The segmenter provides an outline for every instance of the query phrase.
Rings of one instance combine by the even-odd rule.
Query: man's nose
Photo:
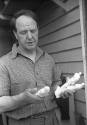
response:
[[[30,39],[32,38],[32,34],[29,30],[27,33],[27,38]]]

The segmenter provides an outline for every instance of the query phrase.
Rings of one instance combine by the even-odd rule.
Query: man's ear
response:
[[[17,40],[17,34],[14,30],[13,33]]]

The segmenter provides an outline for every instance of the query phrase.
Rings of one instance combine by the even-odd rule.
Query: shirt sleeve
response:
[[[0,97],[3,96],[8,96],[9,95],[10,81],[8,72],[5,65],[1,63],[0,64]]]

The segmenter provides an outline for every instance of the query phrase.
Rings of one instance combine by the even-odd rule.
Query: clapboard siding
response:
[[[80,18],[80,12],[78,2],[78,0],[72,0],[77,3],[75,4],[74,2],[73,7],[74,8],[67,12],[65,12],[60,8],[57,6],[54,5],[54,3],[52,8],[52,2],[51,5],[48,1],[48,8],[46,4],[46,7],[44,11],[44,9],[40,10],[40,15],[42,11],[42,16],[39,18],[41,19],[40,24],[39,45],[42,49],[46,51],[54,57],[58,70],[60,66],[60,68],[62,73],[63,73],[67,76],[71,75],[72,73],[71,77],[75,72],[82,72],[82,75],[80,80],[79,83],[84,82],[84,78],[83,63],[82,52],[81,35]],[[80,113],[85,118],[86,115],[85,110],[85,92],[83,88],[82,90],[81,90],[74,94],[75,95],[74,99],[75,97],[74,103],[75,101],[75,109],[77,114]]]
[[[73,49],[81,47],[81,34],[80,33],[78,34],[65,39],[54,42],[46,44],[42,46],[42,49],[48,51],[50,53],[57,52],[61,52],[61,51]]]
[[[83,88],[82,90],[81,90],[76,93],[75,94],[75,100],[80,101],[81,103],[81,101],[85,103],[86,102],[84,94],[85,94],[85,92]]]
[[[65,12],[61,7],[60,9],[57,5],[50,1],[46,1],[46,2],[45,6],[43,3],[43,7],[42,5],[38,10],[38,14],[40,15],[40,26],[41,28],[47,25],[53,21],[57,18],[59,18],[64,15],[68,13],[69,12]],[[71,5],[72,6],[70,10],[72,11],[73,9],[74,7],[74,9],[78,7],[79,5],[79,0],[73,0],[73,3],[72,0],[69,0],[72,2]]]
[[[71,73],[70,74],[78,72],[82,72],[83,74],[83,62],[70,62],[72,63],[68,62],[70,63],[66,62],[68,63],[63,63],[59,62],[61,63],[57,63],[61,70],[61,72],[63,72],[65,74],[69,73],[67,74]]]
[[[40,33],[40,37],[44,35],[59,29],[67,25],[71,24],[71,23],[79,20],[79,11],[78,6],[74,11],[70,11],[72,12],[66,14],[66,17],[65,15],[59,18],[58,17],[50,23],[44,27],[41,28]]]
[[[81,103],[80,101],[76,101],[75,99],[75,109],[76,113],[82,115],[85,119],[86,113],[86,105],[83,101],[83,104],[81,100]]]
[[[57,8],[59,7],[55,4],[54,6],[54,3],[50,1],[46,1],[46,2],[45,6],[43,3],[43,7],[42,5],[38,10],[38,14],[40,18],[39,21],[40,19],[40,28],[44,27],[45,26],[54,20],[59,17],[59,18],[66,12],[61,8]]]
[[[78,20],[77,22],[75,22],[59,30],[57,30],[48,34],[43,37],[40,37],[40,46],[41,46],[48,43],[52,43],[52,42],[67,38],[68,37],[75,35],[79,33],[81,33],[80,24]]]
[[[74,49],[66,51],[64,51],[57,53],[59,52],[53,53],[51,53],[53,57],[54,57],[56,62],[68,62],[77,61],[81,61],[82,59],[82,55],[81,48],[77,48],[79,49]]]

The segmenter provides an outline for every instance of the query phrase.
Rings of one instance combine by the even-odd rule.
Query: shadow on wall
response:
[[[9,23],[8,21],[0,20],[0,56],[2,56],[10,51],[12,46],[14,42],[12,36],[11,35]]]
[[[8,21],[0,20],[0,57],[9,52],[10,51],[12,46],[14,42],[13,38],[12,38],[10,30],[9,23]],[[0,125],[3,125],[2,116],[1,114],[0,117]]]

